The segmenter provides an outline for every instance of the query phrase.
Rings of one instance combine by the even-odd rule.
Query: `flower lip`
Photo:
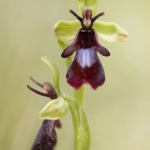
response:
[[[93,49],[84,49],[83,51],[79,50],[76,54],[75,58],[68,70],[66,77],[67,77],[67,82],[72,86],[77,89],[81,87],[83,83],[88,83],[93,87],[91,88],[95,89],[99,86],[100,86],[104,83],[105,79],[105,75],[103,67],[99,59],[95,50]]]
[[[67,82],[72,86],[77,89],[81,87],[83,83],[88,83],[93,87],[91,88],[95,89],[103,84],[105,80],[105,75],[103,67],[98,57],[97,52],[98,52],[104,56],[109,56],[110,54],[108,50],[99,44],[95,31],[92,29],[86,29],[81,28],[77,34],[76,37],[71,45],[66,48],[62,54],[63,57],[67,57],[71,55],[72,53],[76,51],[76,54],[74,59],[68,70],[67,75],[66,73]]]

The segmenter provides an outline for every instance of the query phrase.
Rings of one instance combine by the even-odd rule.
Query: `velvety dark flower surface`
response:
[[[65,49],[61,56],[64,58],[65,58],[71,55],[75,52],[76,52],[75,58],[70,66],[66,75],[67,81],[70,85],[78,89],[79,88],[85,83],[89,83],[92,87],[94,89],[95,89],[103,84],[105,80],[105,75],[103,67],[98,57],[97,52],[104,56],[110,56],[110,54],[108,50],[102,46],[100,44],[98,41],[97,36],[95,32],[92,28],[92,26],[93,22],[97,19],[89,18],[87,17],[89,16],[85,16],[89,19],[91,19],[91,22],[89,27],[85,27],[83,24],[82,20],[84,19],[85,21],[85,18],[79,18],[79,16],[75,16],[81,21],[82,27],[78,32],[73,42],[70,46]],[[90,15],[89,17],[92,15],[90,13]],[[92,23],[92,19],[94,20]]]
[[[42,125],[38,133],[32,148],[31,150],[53,150],[56,144],[57,140],[56,132],[55,129],[56,121],[48,120],[44,120]]]

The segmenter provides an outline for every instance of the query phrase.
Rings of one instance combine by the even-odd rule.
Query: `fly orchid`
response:
[[[94,89],[103,84],[105,80],[105,77],[103,67],[97,55],[97,52],[104,56],[109,56],[110,54],[108,50],[99,44],[96,33],[95,32],[92,28],[93,24],[96,19],[104,14],[105,13],[101,13],[96,16],[92,18],[92,11],[89,9],[83,11],[83,18],[80,17],[74,12],[72,10],[70,11],[81,23],[82,28],[77,33],[76,37],[71,45],[65,49],[61,56],[64,58],[68,57],[76,51],[76,54],[74,59],[71,65],[68,70],[66,77],[67,77],[67,82],[71,85],[77,89],[81,87],[83,83],[89,83],[92,87]]]
[[[77,31],[77,33],[72,44],[65,49],[61,56],[64,58],[68,57],[74,53],[75,52],[76,52],[75,57],[70,66],[68,70],[66,75],[67,81],[70,85],[77,89],[81,87],[84,83],[88,83],[93,87],[91,88],[95,89],[103,84],[105,80],[105,75],[103,67],[98,57],[97,52],[104,56],[110,56],[109,52],[105,47],[101,46],[98,40],[97,33],[104,39],[105,39],[111,42],[121,41],[125,41],[127,39],[127,35],[126,31],[120,28],[117,24],[111,23],[96,22],[96,18],[97,19],[105,13],[99,13],[99,14],[92,18],[92,11],[89,7],[85,7],[82,12],[82,18],[75,13],[74,11],[70,10],[70,14],[71,13],[79,20],[81,28]],[[60,39],[61,40],[66,40],[65,38],[65,34],[61,34],[62,32],[61,26],[62,22],[58,22],[55,26],[54,30],[56,37]],[[71,28],[71,27],[68,27],[68,32],[66,32],[66,33],[70,32]],[[73,27],[72,27],[72,31],[75,28]],[[98,32],[101,30],[103,32]]]
[[[66,115],[69,109],[70,109],[73,121],[74,129],[74,150],[89,150],[91,141],[90,130],[87,118],[83,108],[84,94],[84,86],[81,86],[85,83],[89,83],[92,87],[94,89],[103,84],[105,80],[105,75],[103,67],[98,57],[97,52],[104,56],[110,56],[109,51],[98,42],[98,36],[110,42],[122,42],[126,40],[128,36],[127,32],[115,23],[111,23],[96,21],[96,20],[105,13],[100,13],[95,16],[98,4],[98,0],[76,0],[80,12],[82,12],[82,17],[78,16],[74,11],[70,10],[70,12],[79,20],[73,21],[60,21],[55,25],[54,30],[55,35],[58,43],[63,50],[64,50],[61,56],[66,59],[66,63],[69,68],[66,75],[68,83],[74,87],[80,90],[74,90],[74,98],[63,92],[59,86],[59,77],[60,75],[58,70],[54,63],[47,57],[41,57],[42,61],[48,66],[51,72],[53,81],[53,85],[47,82],[41,84],[32,78],[31,79],[32,81],[44,89],[46,93],[41,92],[27,85],[28,88],[35,93],[52,99],[40,112],[39,117],[44,120],[36,139],[33,145],[32,150],[43,149],[47,149],[54,150],[57,141],[56,128],[61,126],[61,125],[59,120]],[[69,46],[64,41],[74,39],[72,44]],[[71,57],[74,52],[76,52],[73,62]]]

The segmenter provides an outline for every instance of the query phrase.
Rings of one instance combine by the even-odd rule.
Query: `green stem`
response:
[[[84,92],[85,90],[84,85],[79,89],[74,89],[74,96],[75,98],[78,102],[81,107],[83,107],[84,103]]]
[[[87,118],[84,111],[80,106],[76,100],[71,97],[67,95],[63,95],[62,97],[68,102],[71,112],[73,120],[75,135],[75,150],[89,150],[90,148],[90,143],[91,139],[90,135],[90,131],[88,123]]]

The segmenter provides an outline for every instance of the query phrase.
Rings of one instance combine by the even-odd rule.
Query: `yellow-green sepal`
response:
[[[98,0],[76,0],[77,2],[78,7],[80,15],[82,15],[82,11],[85,7],[89,7],[92,11],[92,16],[94,17],[96,14],[97,9],[98,5]]]
[[[95,30],[99,37],[100,37],[105,40],[109,42],[123,42],[127,40],[128,38],[128,33],[118,25],[119,24],[109,22],[95,21],[93,27],[94,31]]]
[[[68,102],[67,104],[67,100],[66,102],[62,97],[58,97],[57,99],[51,101],[43,108],[39,114],[39,117],[42,119],[57,120],[62,118],[67,114],[69,107]]]
[[[78,31],[81,27],[81,25],[79,21],[77,20],[73,21],[69,21],[61,20],[62,21],[58,21],[54,26],[54,34],[56,38],[62,41],[66,41],[69,40],[74,39],[74,38]]]
[[[47,58],[49,57],[44,56],[42,57],[41,58],[41,59],[49,68],[52,74],[53,82],[53,86],[58,96],[59,95],[60,95],[59,78],[59,72],[56,66],[51,60],[52,59]]]

